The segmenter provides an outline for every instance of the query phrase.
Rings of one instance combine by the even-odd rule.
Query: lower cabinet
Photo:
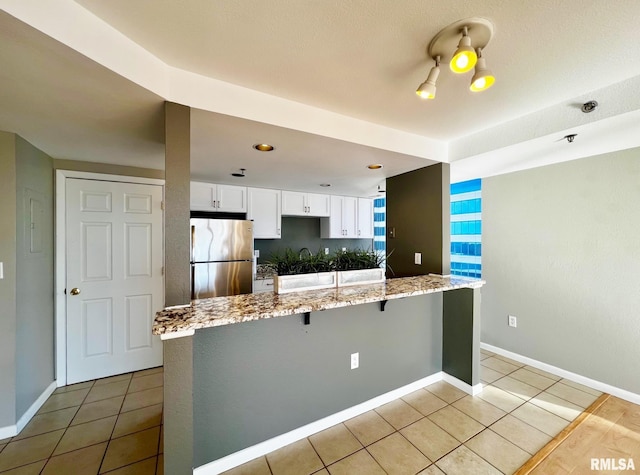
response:
[[[281,190],[258,188],[247,188],[247,219],[253,220],[254,239],[281,239]]]
[[[253,281],[253,293],[273,292],[274,288],[274,279],[260,279]]]

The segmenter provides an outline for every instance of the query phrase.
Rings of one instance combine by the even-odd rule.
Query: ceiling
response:
[[[528,167],[513,152],[525,150],[533,157],[530,165],[583,157],[591,148],[576,152],[584,133],[604,143],[612,122],[638,125],[638,91],[640,63],[635,56],[640,1],[620,0],[613,9],[600,0],[506,2],[499,0],[428,2],[422,0],[382,1],[217,0],[182,0],[178,2],[151,0],[57,0],[41,5],[0,0],[0,130],[14,131],[54,157],[163,169],[163,100],[170,100],[192,106],[192,177],[232,184],[230,173],[246,167],[245,184],[317,191],[319,183],[331,182],[330,192],[370,196],[385,177],[444,160],[474,177]],[[497,79],[494,87],[480,94],[467,90],[471,74],[456,76],[443,66],[435,101],[422,101],[413,93],[433,65],[424,51],[438,30],[460,19],[474,16],[487,18],[494,24],[494,37],[483,53]],[[558,140],[567,129],[580,134],[570,154]],[[602,106],[588,117],[575,106],[592,98]],[[277,149],[269,154],[255,152],[250,145],[271,140]],[[617,138],[617,147],[640,146],[635,140]],[[384,169],[371,173],[365,164],[383,162]]]

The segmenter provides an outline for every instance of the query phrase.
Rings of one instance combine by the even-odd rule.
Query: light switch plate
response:
[[[259,258],[260,256],[260,251],[259,249],[255,249],[254,252],[254,257]]]
[[[421,265],[422,263],[422,257],[421,253],[415,253],[414,256],[414,263],[417,265]]]

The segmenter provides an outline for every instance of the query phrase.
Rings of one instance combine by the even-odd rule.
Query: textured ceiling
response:
[[[318,191],[318,183],[331,182],[333,193],[371,195],[385,177],[440,161],[452,161],[452,177],[465,178],[498,173],[640,145],[640,84],[640,63],[635,54],[640,3],[635,0],[581,0],[509,2],[503,0],[453,1],[309,0],[180,0],[51,0],[47,3],[0,1],[0,130],[15,132],[54,157],[163,169],[164,163],[162,106],[165,99],[192,106],[192,177],[230,183],[230,172],[247,167],[247,185]],[[494,24],[495,35],[484,54],[497,79],[494,88],[476,95],[467,90],[471,75],[456,76],[443,66],[435,101],[421,101],[414,92],[433,66],[425,51],[430,39],[444,26],[467,17],[485,17]],[[278,148],[268,161],[251,149],[251,144],[271,138]],[[600,100],[602,106],[593,114],[581,114],[579,104],[590,99]],[[570,132],[581,132],[569,154],[559,138]],[[373,174],[363,166],[374,161],[386,164],[384,169]]]
[[[151,0],[75,0],[166,63],[182,69],[379,124],[441,140],[454,139],[640,74],[634,46],[638,40],[637,20],[640,16],[640,1],[620,0],[612,3],[595,0],[541,0],[529,1],[479,0],[472,2],[464,0],[437,1],[405,0],[397,2],[368,0],[353,1],[247,0],[183,0],[179,2]],[[494,38],[484,52],[487,63],[497,77],[495,87],[481,94],[467,91],[471,73],[457,77],[444,68],[439,78],[437,99],[428,104],[418,100],[413,91],[424,80],[432,64],[424,53],[430,40],[440,29],[457,20],[475,16],[488,18],[495,26]]]

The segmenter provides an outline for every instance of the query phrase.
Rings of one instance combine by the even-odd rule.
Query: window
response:
[[[384,256],[386,252],[386,233],[385,229],[386,223],[386,198],[384,197],[374,199],[374,250]]]
[[[481,191],[481,178],[457,183],[450,185],[451,245],[450,253],[451,257],[451,274],[479,278],[481,277],[481,260],[482,246],[481,239],[482,229],[481,208],[482,204]]]

